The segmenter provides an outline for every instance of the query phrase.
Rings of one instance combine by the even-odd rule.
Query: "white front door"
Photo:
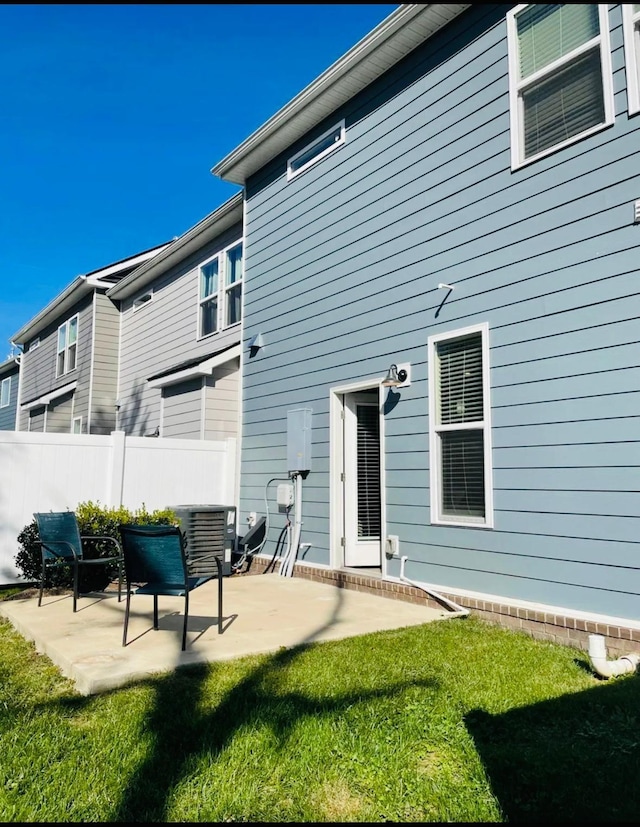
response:
[[[349,567],[381,567],[381,452],[379,392],[377,388],[344,395],[343,471],[342,476],[344,526],[344,566]]]

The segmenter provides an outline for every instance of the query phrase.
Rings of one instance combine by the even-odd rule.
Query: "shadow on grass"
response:
[[[626,676],[585,691],[495,715],[475,709],[465,716],[465,723],[474,741],[493,791],[501,806],[506,820],[519,822],[604,821],[637,821],[640,800],[640,677]]]
[[[206,710],[205,684],[217,665],[196,665],[180,668],[166,677],[144,683],[154,688],[155,698],[153,708],[144,722],[144,735],[153,745],[153,751],[125,783],[119,805],[109,816],[109,821],[166,821],[169,802],[176,787],[190,775],[193,760],[203,755],[214,761],[232,740],[235,733],[249,726],[269,726],[280,744],[284,744],[298,722],[309,717],[331,716],[356,704],[378,697],[390,697],[411,686],[435,686],[435,681],[408,680],[395,685],[385,684],[384,688],[346,693],[341,696],[317,700],[295,691],[282,692],[282,682],[287,670],[301,654],[310,648],[323,629],[330,627],[339,619],[343,589],[335,588],[336,597],[331,618],[295,648],[283,649],[270,656],[225,694],[213,710]]]

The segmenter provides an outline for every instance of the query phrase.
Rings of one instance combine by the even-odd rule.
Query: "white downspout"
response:
[[[458,616],[463,617],[470,615],[470,610],[463,607],[428,587],[414,582],[405,577],[404,572],[405,564],[407,560],[407,556],[402,556],[399,579],[405,583],[423,591],[438,601],[443,603],[450,608],[453,616]]]
[[[604,636],[596,634],[589,634],[589,640],[588,653],[594,670],[602,677],[609,678],[613,676],[618,676],[627,673],[635,672],[637,667],[640,662],[640,656],[636,654],[628,654],[620,657],[616,660],[607,661],[606,642]]]

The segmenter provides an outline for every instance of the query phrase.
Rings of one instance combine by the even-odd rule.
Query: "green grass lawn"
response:
[[[81,697],[47,657],[41,656],[4,620],[0,619],[0,820],[7,822],[154,821],[381,822],[636,821],[640,802],[639,681],[634,674],[607,681],[593,675],[585,652],[548,644],[467,617],[222,663],[187,668],[99,696]]]

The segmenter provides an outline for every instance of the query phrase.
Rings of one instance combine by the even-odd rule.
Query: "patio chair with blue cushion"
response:
[[[126,604],[122,645],[126,647],[131,598],[132,594],[153,596],[154,605],[153,628],[158,630],[158,595],[164,595],[184,597],[184,618],[182,636],[182,650],[186,650],[186,641],[190,592],[216,578],[216,574],[196,575],[191,573],[183,534],[177,526],[122,524],[120,530],[124,559],[126,582]],[[205,558],[215,560],[218,584],[218,633],[222,633],[222,567],[219,553],[213,552],[209,554],[198,554],[199,565]]]
[[[60,566],[72,567],[73,573],[73,611],[76,612],[80,583],[80,575],[83,570],[100,566],[118,566],[118,601],[121,601],[123,559],[121,547],[114,537],[99,535],[81,535],[75,513],[70,511],[62,512],[33,513],[37,524],[42,558],[42,567],[38,602],[41,606],[43,592],[48,568]],[[99,542],[105,542],[113,545],[113,554],[106,556],[87,557],[85,553],[85,545]]]

